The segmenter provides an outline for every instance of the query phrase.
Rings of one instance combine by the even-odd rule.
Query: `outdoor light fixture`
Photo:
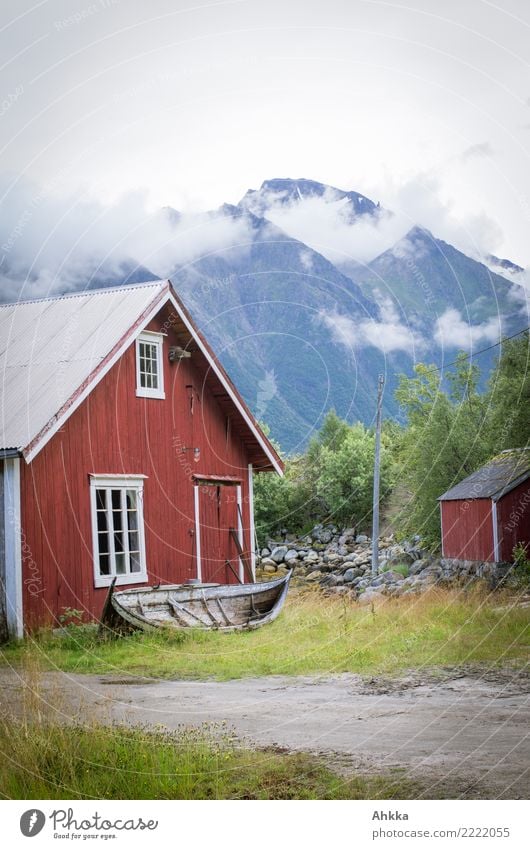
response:
[[[191,352],[186,350],[179,346],[171,346],[169,349],[169,358],[170,362],[173,362],[191,357]]]

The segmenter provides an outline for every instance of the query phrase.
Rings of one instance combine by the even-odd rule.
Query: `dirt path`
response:
[[[393,679],[364,679],[354,675],[315,677],[271,677],[220,682],[158,681],[121,676],[86,676],[48,672],[43,689],[50,704],[62,704],[61,712],[69,716],[85,711],[104,720],[172,727],[210,723],[227,723],[227,728],[246,744],[312,752],[325,757],[335,768],[345,772],[355,769],[371,772],[400,768],[421,781],[427,797],[528,798],[530,759],[528,732],[530,676],[510,670],[491,672],[470,668],[464,672],[441,671]],[[0,674],[0,709],[12,711],[20,698],[21,682],[15,671],[1,669]]]

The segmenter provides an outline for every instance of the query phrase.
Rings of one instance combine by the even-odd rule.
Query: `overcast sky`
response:
[[[404,0],[234,0],[208,3],[195,0],[42,0],[36,3],[3,0],[0,15],[0,124],[4,194],[14,193],[24,177],[56,195],[76,193],[109,203],[130,192],[145,191],[150,208],[167,205],[192,212],[239,200],[245,191],[274,176],[306,177],[364,193],[451,240],[459,229],[480,246],[525,265],[530,265],[530,170],[527,163],[530,134],[530,4],[522,0],[503,0],[497,4],[483,0]]]

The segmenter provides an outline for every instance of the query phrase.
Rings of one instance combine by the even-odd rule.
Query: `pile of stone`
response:
[[[280,542],[271,539],[261,551],[259,566],[263,577],[270,578],[274,572],[294,567],[292,585],[318,585],[328,594],[346,594],[364,604],[386,597],[419,593],[438,583],[449,584],[456,581],[485,578],[495,583],[499,577],[492,568],[494,564],[481,564],[437,558],[421,547],[421,539],[417,537],[397,543],[392,535],[379,540],[379,573],[373,578],[371,568],[371,541],[368,536],[356,533],[353,528],[341,530],[332,524],[316,525],[307,536],[301,539],[288,535]]]

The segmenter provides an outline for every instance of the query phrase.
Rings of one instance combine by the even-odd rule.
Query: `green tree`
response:
[[[358,423],[349,427],[337,448],[324,445],[319,453],[320,471],[318,486],[318,491],[327,506],[330,516],[341,525],[352,525],[369,530],[372,512],[374,452],[375,442],[374,433]],[[381,492],[386,494],[390,490],[391,470],[391,460],[388,445],[382,439],[381,464]]]
[[[489,457],[489,447],[485,437],[485,399],[477,391],[478,371],[464,355],[459,355],[455,369],[449,379],[450,391],[445,393],[440,384],[440,373],[433,367],[420,364],[415,367],[416,376],[412,378],[401,375],[396,397],[407,415],[408,425],[402,441],[400,453],[400,477],[412,492],[412,499],[399,518],[404,533],[419,533],[428,544],[435,545],[440,542],[440,528],[438,498],[442,493],[480,466]]]
[[[488,392],[486,396],[486,422],[488,438],[492,455],[505,449],[527,447],[530,443],[530,335],[527,331],[524,335],[503,342],[502,352],[497,365],[490,376]]]

